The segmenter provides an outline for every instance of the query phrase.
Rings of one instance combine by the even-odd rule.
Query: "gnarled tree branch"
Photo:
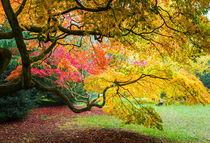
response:
[[[47,49],[37,56],[30,58],[30,63],[33,63],[44,58],[46,55],[52,51],[56,44],[56,40],[52,42],[52,43]]]
[[[104,7],[90,8],[88,8],[84,6],[77,0],[74,1],[76,2],[78,6],[76,6],[72,8],[70,8],[64,11],[54,14],[54,16],[57,16],[65,14],[71,12],[75,10],[80,10],[92,12],[97,12],[106,11],[110,9],[111,9],[111,4],[113,0],[109,0],[106,6]]]
[[[113,85],[105,88],[105,90],[103,92],[103,99],[104,99],[102,104],[98,104],[94,102],[96,101],[94,99],[89,105],[88,103],[86,107],[78,108],[77,108],[73,105],[73,101],[72,101],[64,94],[58,89],[53,87],[48,87],[43,85],[39,82],[37,80],[33,79],[34,87],[36,87],[38,90],[43,91],[47,91],[55,93],[62,99],[64,100],[67,105],[73,112],[78,113],[84,112],[86,111],[90,111],[92,107],[96,107],[101,108],[105,105],[105,97],[106,91],[110,88],[115,86]]]
[[[23,1],[20,6],[17,12],[15,13],[17,17],[20,13],[21,13],[25,6],[27,0],[23,0]]]

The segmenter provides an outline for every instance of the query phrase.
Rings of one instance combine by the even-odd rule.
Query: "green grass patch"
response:
[[[160,131],[156,129],[146,128],[140,125],[133,124],[129,126],[122,121],[114,117],[110,116],[92,116],[88,117],[80,116],[77,117],[72,120],[68,121],[64,124],[58,126],[62,129],[70,129],[75,127],[79,129],[90,128],[119,128],[123,130],[130,130],[146,135],[150,136],[154,136],[158,138],[162,138],[172,142],[208,142],[210,138],[209,132],[210,128],[210,121],[209,123],[210,115],[210,105],[206,106],[198,105],[193,106],[177,105],[173,105],[169,106],[153,106],[160,114],[164,122],[164,131]]]

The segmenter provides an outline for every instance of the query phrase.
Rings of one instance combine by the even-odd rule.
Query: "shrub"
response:
[[[34,108],[36,106],[38,98],[30,96],[31,91],[29,90],[27,91],[20,91],[4,97],[2,98],[0,98],[0,122],[11,121],[19,120],[22,119],[29,113],[30,109]]]

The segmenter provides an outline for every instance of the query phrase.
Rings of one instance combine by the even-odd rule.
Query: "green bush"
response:
[[[10,121],[14,121],[22,119],[29,113],[30,109],[36,107],[38,99],[35,97],[30,96],[31,91],[29,90],[27,91],[20,91],[4,97],[0,98],[0,122]]]

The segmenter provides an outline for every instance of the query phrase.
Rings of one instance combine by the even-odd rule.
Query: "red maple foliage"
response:
[[[148,137],[143,135],[140,135],[131,131],[123,131],[119,129],[76,129],[78,128],[67,130],[62,130],[57,127],[56,124],[61,124],[66,121],[60,119],[63,118],[67,120],[72,120],[76,116],[87,116],[104,115],[103,111],[97,108],[93,108],[93,110],[78,114],[74,113],[69,110],[67,106],[60,106],[56,107],[47,107],[34,109],[26,118],[20,121],[12,122],[7,122],[0,124],[0,142],[23,143],[35,143],[39,142],[50,143],[110,143],[108,142],[116,143],[157,143],[161,140],[152,137]],[[43,117],[47,118],[49,119],[43,119]],[[160,141],[165,143],[166,141]]]

